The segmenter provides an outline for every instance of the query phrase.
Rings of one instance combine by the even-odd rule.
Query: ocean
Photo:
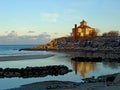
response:
[[[31,48],[36,45],[0,45],[0,56],[11,56],[24,55],[33,55],[38,54],[42,54],[45,52],[37,51],[38,52],[34,51],[29,51],[31,52],[27,51],[19,51],[19,49],[24,48]],[[47,52],[46,51],[46,53],[47,53]]]
[[[0,57],[14,56],[29,55],[41,55],[54,54],[54,56],[46,58],[34,59],[17,60],[9,61],[10,60],[4,61],[0,61],[0,68],[24,68],[28,66],[32,66],[32,67],[36,66],[40,66],[57,65],[64,65],[68,67],[73,70],[73,71],[64,75],[55,76],[51,76],[30,78],[17,78],[19,77],[11,78],[0,78],[0,90],[10,89],[13,88],[20,87],[22,85],[38,82],[54,80],[67,81],[81,82],[83,78],[94,76],[97,77],[97,76],[109,74],[116,73],[120,72],[120,63],[114,63],[106,62],[102,63],[90,62],[78,62],[72,61],[70,56],[69,53],[64,52],[60,52],[44,51],[19,51],[19,49],[23,48],[27,48],[35,46],[33,45],[0,45]]]

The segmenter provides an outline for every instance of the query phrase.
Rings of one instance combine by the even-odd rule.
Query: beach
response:
[[[48,54],[44,55],[26,55],[12,56],[2,56],[0,57],[0,61],[9,61],[22,60],[26,60],[35,59],[39,59],[46,58],[54,56],[54,54]]]

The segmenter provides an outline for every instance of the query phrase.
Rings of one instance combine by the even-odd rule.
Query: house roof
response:
[[[85,26],[80,25],[80,26],[77,27],[80,28],[92,28],[89,26],[83,25]]]
[[[84,20],[79,23],[88,23]]]

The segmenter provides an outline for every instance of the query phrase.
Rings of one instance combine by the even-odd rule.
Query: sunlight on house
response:
[[[87,37],[92,36],[90,37],[97,36],[97,30],[96,32],[95,28],[93,28],[87,25],[87,22],[83,20],[84,21],[80,22],[80,26],[76,26],[78,25],[76,23],[74,27],[72,30],[71,37],[72,35],[75,39],[76,40],[80,37]]]

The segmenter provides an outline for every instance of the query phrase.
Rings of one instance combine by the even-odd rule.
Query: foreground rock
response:
[[[69,70],[68,67],[67,67],[63,65],[57,65],[59,66],[55,65],[57,66],[52,66],[38,67],[29,67],[18,69],[20,68],[4,68],[6,69],[0,68],[0,78],[8,77],[6,78],[17,77],[27,78],[34,77],[44,77],[48,75],[54,76],[63,75],[72,71],[73,70]]]

